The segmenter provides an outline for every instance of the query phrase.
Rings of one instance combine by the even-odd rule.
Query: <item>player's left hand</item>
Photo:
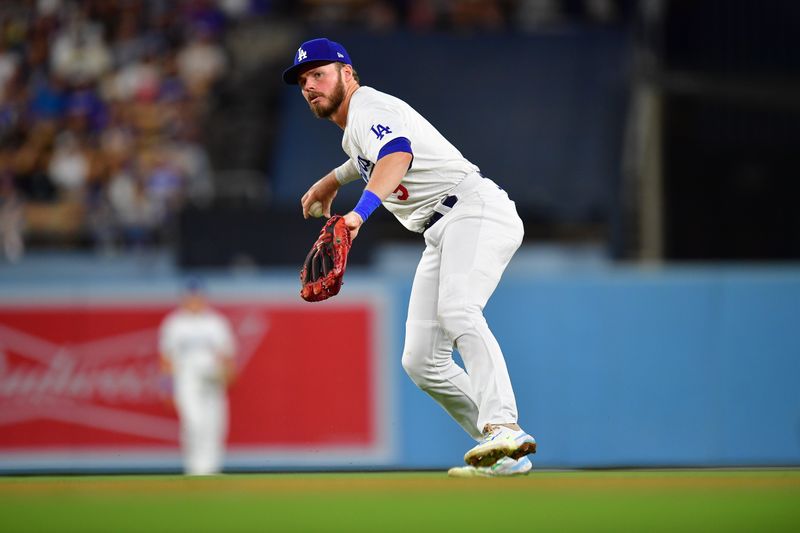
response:
[[[364,223],[360,215],[353,211],[352,211],[343,216],[345,223],[350,232],[351,241],[355,239],[358,233],[360,226]]]

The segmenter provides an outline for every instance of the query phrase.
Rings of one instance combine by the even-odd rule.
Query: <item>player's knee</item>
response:
[[[428,380],[427,375],[429,375],[433,357],[432,348],[435,338],[435,328],[432,322],[426,321],[413,321],[409,320],[406,325],[406,338],[401,362],[405,371],[414,382],[419,386],[423,385]]]
[[[474,328],[477,323],[483,320],[482,312],[478,306],[468,306],[464,307],[454,306],[446,306],[440,305],[438,312],[438,320],[440,325],[451,340],[455,341],[460,336]]]
[[[426,371],[427,365],[424,354],[419,351],[411,349],[407,346],[405,347],[401,362],[405,371],[415,384],[422,387],[426,382]]]

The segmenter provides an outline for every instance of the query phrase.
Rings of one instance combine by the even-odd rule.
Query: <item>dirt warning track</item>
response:
[[[330,494],[337,491],[379,492],[392,491],[408,492],[473,491],[479,483],[482,490],[509,489],[531,491],[659,490],[709,490],[775,488],[800,489],[800,470],[770,470],[766,471],[707,471],[561,472],[557,473],[535,472],[525,477],[506,479],[450,479],[443,473],[408,473],[244,474],[227,475],[204,478],[192,478],[177,476],[117,476],[25,477],[0,479],[0,494],[111,493],[177,493],[228,492],[301,493],[318,492]]]

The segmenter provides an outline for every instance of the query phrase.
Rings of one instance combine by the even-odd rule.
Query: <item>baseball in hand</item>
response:
[[[313,217],[318,218],[323,216],[323,209],[321,201],[315,201],[309,208],[309,214]]]

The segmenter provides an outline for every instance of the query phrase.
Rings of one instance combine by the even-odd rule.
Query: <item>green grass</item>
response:
[[[523,531],[727,531],[757,532],[800,531],[800,470],[740,471],[652,471],[535,472],[523,478],[455,480],[442,473],[361,473],[231,475],[203,478],[175,476],[0,477],[0,532],[50,531],[102,532],[209,531],[401,531],[405,532],[450,531],[514,532]]]

